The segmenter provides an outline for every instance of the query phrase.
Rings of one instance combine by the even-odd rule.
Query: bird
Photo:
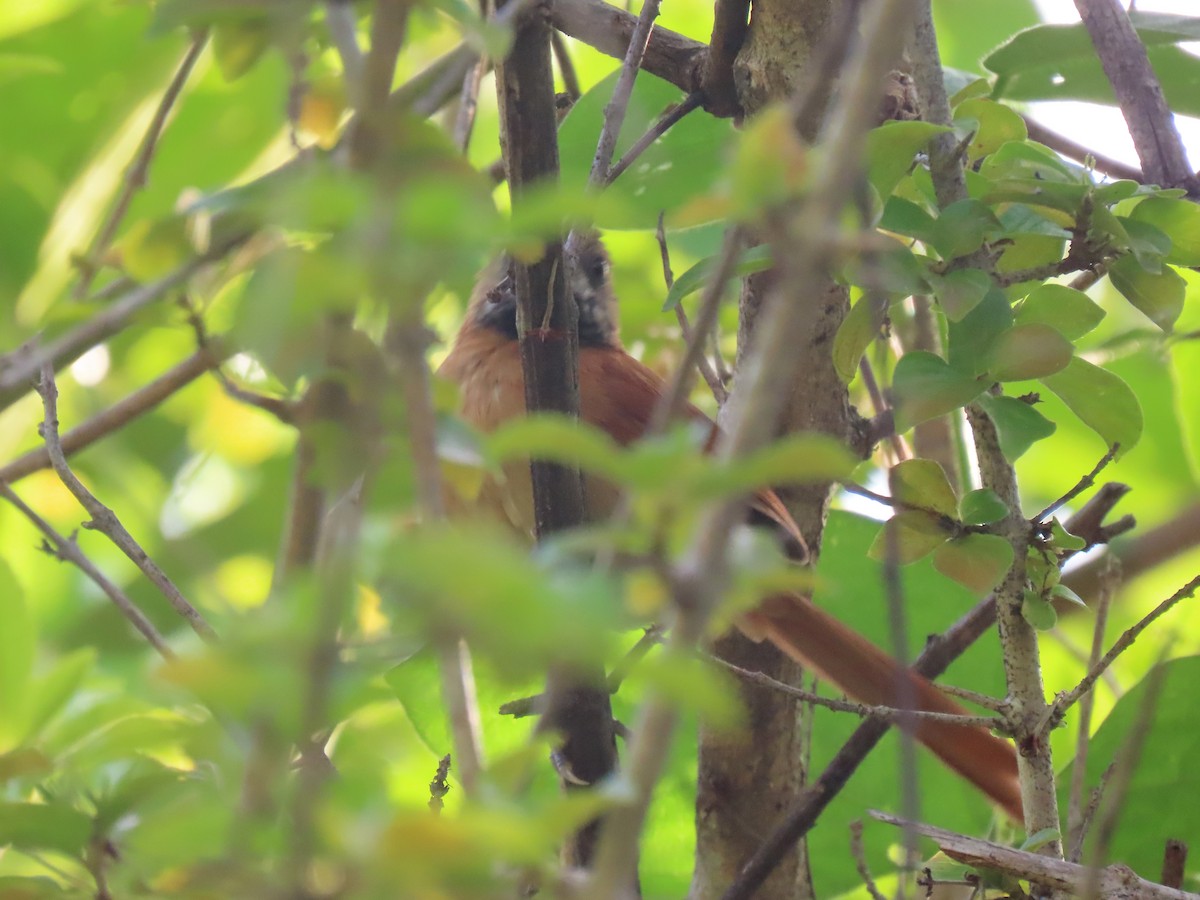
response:
[[[918,711],[966,715],[967,709],[800,593],[780,593],[765,598],[739,621],[738,626],[754,640],[766,640],[862,704],[895,707],[909,699]],[[628,353],[621,343],[610,259],[597,234],[588,234],[567,277],[568,292],[578,309],[580,418],[626,447],[645,435],[666,385],[656,373]],[[500,257],[480,275],[459,330],[437,374],[459,386],[459,416],[478,431],[488,433],[527,412],[518,336],[516,288],[511,259]],[[919,717],[911,725],[912,734],[948,766],[980,790],[1015,821],[1022,822],[1022,803],[1014,745],[980,726]],[[532,489],[528,463],[506,463],[501,478],[487,478],[476,502],[497,512],[512,525],[530,534],[534,532]],[[774,529],[782,544],[803,559],[808,551],[798,526],[775,491],[763,489],[750,498],[748,522]],[[592,521],[605,521],[620,497],[615,487],[590,476],[585,481],[586,512]],[[686,405],[681,415],[718,433],[717,426],[696,406]]]

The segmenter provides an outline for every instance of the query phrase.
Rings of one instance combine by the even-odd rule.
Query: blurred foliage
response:
[[[758,486],[849,477],[891,492],[904,507],[889,521],[902,559],[914,652],[990,590],[1011,562],[1011,548],[987,529],[1006,512],[995,494],[953,488],[936,463],[917,459],[885,473],[881,456],[855,467],[842,449],[810,434],[791,437],[733,466],[702,456],[707,429],[678,428],[630,449],[583,427],[531,419],[484,438],[457,423],[453,390],[434,384],[446,484],[467,498],[505,464],[535,452],[596,471],[631,491],[631,517],[619,534],[601,525],[530,552],[512,533],[419,523],[405,409],[380,346],[389,318],[419,312],[444,341],[456,327],[477,271],[500,250],[523,252],[570,220],[606,229],[627,347],[657,372],[668,374],[682,354],[674,306],[693,309],[720,247],[724,219],[749,220],[806,189],[812,150],[797,145],[783,116],[768,115],[742,129],[695,112],[662,138],[600,199],[581,190],[617,63],[570,41],[586,93],[561,125],[563,184],[510,215],[507,196],[479,173],[499,157],[494,89],[488,76],[465,162],[447,138],[455,115],[394,116],[381,176],[347,171],[339,154],[352,100],[320,4],[288,2],[49,0],[0,7],[0,291],[7,353],[29,339],[51,340],[110,309],[126,283],[152,281],[232,236],[254,235],[186,282],[186,302],[159,301],[60,373],[60,419],[69,430],[161,375],[195,350],[198,329],[230,351],[225,373],[241,387],[292,404],[325,378],[342,390],[341,428],[313,428],[316,483],[332,486],[374,465],[352,585],[331,635],[324,582],[277,571],[296,465],[296,429],[202,377],[73,458],[72,466],[213,624],[222,641],[203,646],[127,559],[94,530],[77,531],[78,545],[165,633],[178,657],[157,660],[90,580],[42,552],[34,528],[6,503],[0,513],[0,896],[33,897],[154,896],[262,896],[293,884],[316,896],[490,896],[557,875],[556,846],[567,832],[624,797],[620,780],[596,795],[561,794],[547,760],[550,739],[499,706],[538,693],[546,668],[592,653],[615,665],[670,594],[656,571],[596,572],[588,555],[612,545],[634,558],[682,549],[701,503]],[[1104,178],[1029,140],[1016,103],[1044,99],[1112,100],[1082,28],[1039,25],[1032,2],[943,0],[934,4],[968,170],[969,199],[939,210],[923,154],[939,126],[891,122],[871,132],[859,221],[875,235],[829,260],[855,302],[833,345],[835,364],[861,410],[870,408],[859,365],[866,358],[895,400],[900,431],[978,400],[996,422],[1005,454],[1017,463],[1026,511],[1044,508],[1119,444],[1105,477],[1135,488],[1121,508],[1153,527],[1200,503],[1199,212],[1176,192]],[[692,868],[696,722],[740,727],[727,674],[655,651],[613,697],[617,717],[631,725],[650,690],[674,699],[688,724],[656,793],[643,843],[642,882],[646,897],[683,896]],[[725,623],[764,589],[813,586],[817,602],[886,647],[883,507],[845,493],[831,516],[816,574],[799,573],[763,542],[738,540]],[[1200,834],[1190,768],[1197,728],[1192,657],[1172,662],[1114,840],[1113,853],[1153,877],[1164,838]],[[462,632],[474,648],[487,767],[477,797],[466,803],[452,763],[445,811],[431,813],[429,783],[451,745],[433,646]],[[1185,605],[1122,657],[1098,690],[1089,784],[1126,742],[1166,632],[1178,657],[1200,652],[1195,612]],[[845,826],[869,807],[899,810],[894,737],[889,737],[827,812],[809,842],[820,897],[857,886]],[[1060,557],[1075,548],[1058,527],[1038,547],[1026,610],[1045,633],[1045,683],[1054,692],[1077,683],[1094,622],[1089,613],[1055,616]],[[509,37],[480,19],[474,4],[443,0],[414,7],[396,85],[462,42],[501,53]],[[199,28],[210,34],[111,246],[86,259],[180,57]],[[1198,19],[1133,14],[1175,109],[1195,113]],[[993,814],[942,768],[921,758],[922,815],[946,827],[983,833]],[[1191,574],[1200,558],[1194,549],[1123,587],[1108,632],[1119,633]],[[75,534],[85,515],[50,471],[19,481],[16,492],[64,534]],[[30,393],[0,411],[0,460],[39,446],[40,402]],[[298,772],[294,749],[309,744],[314,691],[323,698],[333,775],[317,789]],[[680,92],[643,74],[617,150],[624,151]],[[951,682],[1002,694],[997,641],[982,640],[949,671]],[[911,336],[913,293],[934,296],[947,354],[895,351]],[[816,710],[812,766],[823,766],[857,723],[850,716]],[[661,24],[705,41],[712,11],[702,0],[671,0]],[[867,858],[883,884],[893,877],[895,833],[868,825]],[[1069,246],[1110,276],[1083,292],[1058,275]],[[653,229],[662,212],[677,280],[668,292]],[[738,314],[732,301],[722,308],[720,348],[731,357]],[[1077,719],[1051,735],[1058,760],[1071,758]],[[738,275],[764,270],[770,255],[756,248],[738,258]],[[81,264],[99,269],[87,300],[73,296]],[[296,811],[317,796],[310,837],[300,832]],[[365,45],[370,4],[348,5]],[[995,258],[999,281],[968,264],[981,254]],[[336,638],[328,681],[315,663]]]

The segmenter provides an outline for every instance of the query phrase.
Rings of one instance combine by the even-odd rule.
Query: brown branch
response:
[[[79,548],[73,536],[69,538],[64,537],[44,520],[4,483],[0,483],[0,495],[20,511],[45,537],[44,548],[58,559],[72,563],[84,573],[113,603],[121,613],[164,659],[170,660],[175,658],[175,654],[155,627],[126,594],[103,574]]]
[[[644,0],[643,6],[634,29],[630,36],[618,78],[611,97],[604,110],[604,120],[588,179],[591,187],[598,188],[610,182],[615,177],[610,170],[618,137],[628,108],[637,74],[641,67],[646,51],[654,21],[658,16],[661,0]]]
[[[603,0],[553,0],[550,9],[551,24],[560,31],[613,58],[623,59],[627,53],[638,19],[628,12]],[[707,52],[706,45],[664,28],[656,27],[641,63],[642,69],[677,86],[687,94],[702,89],[702,72]]]
[[[1174,839],[1168,839],[1164,849],[1164,858],[1160,877],[1160,881],[1165,887],[1181,888],[1184,881],[1188,851],[1188,845],[1182,841]]]
[[[204,373],[219,366],[219,359],[211,350],[201,349],[154,380],[61,436],[63,454],[69,456],[87,447],[155,408],[166,399],[178,392]],[[44,444],[29,451],[0,468],[0,482],[14,483],[34,472],[52,467],[49,454]]]
[[[526,408],[531,414],[548,411],[579,417],[578,309],[568,290],[561,244],[551,242],[541,259],[530,264],[514,260],[511,264],[516,289],[519,348],[525,385]],[[558,178],[556,103],[551,58],[549,22],[538,16],[531,16],[519,23],[510,55],[498,64],[496,80],[504,155],[514,209],[520,207],[529,191]],[[596,784],[616,768],[616,745],[610,699],[605,683],[602,661],[584,659],[556,664],[548,677],[546,712],[539,727],[559,730],[564,738],[556,753],[562,764],[557,766],[564,786]],[[530,464],[536,533],[539,540],[584,522],[586,515],[582,480],[578,469],[535,459]],[[593,820],[573,835],[564,854],[572,864],[587,867],[592,860],[599,823]],[[597,154],[599,172],[607,171],[608,160]],[[501,7],[502,14],[515,0]]]
[[[1089,165],[1096,171],[1114,178],[1144,182],[1145,177],[1140,169],[1100,153],[1055,132],[1030,117],[1024,116],[1029,138],[1045,145],[1061,155],[1085,165]]]
[[[1126,12],[1117,0],[1075,0],[1075,5],[1087,30],[1126,122],[1147,181],[1166,187],[1182,187],[1195,197],[1200,188],[1189,165],[1185,148],[1145,49]]]
[[[551,35],[552,49],[565,90],[572,103],[576,102],[582,95],[582,89],[567,44],[561,32],[554,30]]]
[[[1200,900],[1200,896],[1145,881],[1125,865],[1113,865],[1099,871],[1099,895],[1086,893],[1090,871],[1088,867],[960,834],[920,823],[908,821],[877,811],[871,811],[871,816],[881,822],[912,830],[935,841],[949,857],[971,866],[994,870],[1066,893],[1070,896],[1136,897],[1140,900]]]
[[[722,117],[741,117],[742,109],[734,81],[734,62],[745,41],[748,30],[750,5],[749,0],[716,0],[714,8],[714,21],[702,74],[703,95],[707,109],[712,115]]]
[[[918,721],[934,721],[957,725],[982,727],[1003,730],[1003,721],[996,716],[956,714],[860,703],[843,699],[832,698],[784,683],[763,673],[747,669],[715,656],[709,655],[708,660],[728,670],[740,678],[796,698],[806,703],[836,712],[848,713],[864,718],[877,718],[890,724]]]
[[[1120,448],[1120,444],[1113,444],[1092,470],[1084,476],[1065,494],[1046,507],[1030,519],[1033,524],[1045,523],[1051,515],[1064,506],[1084,491],[1092,487],[1095,483],[1095,479],[1104,468],[1114,460]]]
[[[863,844],[863,822],[857,819],[850,823],[851,838],[850,843],[851,854],[855,862],[857,871],[872,900],[887,900],[876,885],[867,865]]]
[[[134,196],[146,183],[150,165],[171,112],[175,106],[192,71],[207,43],[208,29],[201,29],[193,33],[191,40],[154,113],[136,154],[125,174],[122,187],[109,213],[85,254],[78,263],[81,269],[80,279],[72,293],[77,300],[85,297],[102,264],[102,260],[127,213]]]
[[[47,363],[43,368],[39,391],[42,395],[45,418],[41,432],[50,461],[62,482],[93,519],[83,527],[96,530],[103,534],[127,556],[160,591],[172,607],[188,624],[196,634],[206,641],[216,641],[216,633],[196,608],[186,600],[178,588],[130,534],[112,510],[96,498],[82,483],[68,465],[59,434],[57,407],[58,393],[51,364]]]

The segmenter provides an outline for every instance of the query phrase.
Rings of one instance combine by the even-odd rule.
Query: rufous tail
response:
[[[792,596],[772,597],[744,618],[747,632],[767,639],[792,658],[820,674],[856,700],[869,705],[899,707],[904,684],[916,710],[963,715],[970,713],[924,678],[904,668],[878,647],[805,599]],[[913,735],[955,771],[975,785],[1018,822],[1023,820],[1016,754],[1012,745],[979,726],[963,725],[918,718]]]

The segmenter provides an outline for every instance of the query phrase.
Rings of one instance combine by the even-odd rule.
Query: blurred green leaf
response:
[[[1164,267],[1158,275],[1147,271],[1133,256],[1124,256],[1111,265],[1108,273],[1114,286],[1130,303],[1164,331],[1169,332],[1182,313],[1186,291],[1186,284],[1181,276],[1169,267]]]
[[[1003,232],[1003,226],[989,207],[982,201],[975,199],[966,199],[955,202],[941,212],[935,221],[933,233],[931,237],[933,246],[944,259],[953,260],[972,253]]]
[[[876,294],[866,294],[853,305],[838,329],[832,350],[834,366],[843,382],[849,384],[856,376],[861,358],[870,344],[880,333],[888,308],[887,296]]]
[[[990,360],[1003,335],[1010,330],[1013,324],[1013,313],[1006,297],[998,288],[989,291],[977,305],[959,321],[950,321],[947,329],[949,338],[948,359],[949,365],[965,374],[980,376],[987,373]]]
[[[92,827],[88,817],[72,808],[59,803],[47,804],[0,802],[0,846],[9,845],[21,850],[32,851],[55,851],[76,857],[80,856],[91,834]]]
[[[1048,631],[1054,628],[1057,623],[1057,613],[1052,604],[1040,595],[1032,591],[1026,590],[1021,608],[1022,616],[1031,626],[1040,631]]]
[[[1200,265],[1200,207],[1188,200],[1173,200],[1150,197],[1139,203],[1129,216],[1134,220],[1155,226],[1170,237],[1172,245],[1166,256],[1166,261],[1177,265],[1190,266]]]
[[[1025,122],[1018,113],[1006,106],[988,98],[973,98],[960,103],[953,113],[957,124],[964,119],[978,124],[973,128],[974,134],[968,148],[968,158],[973,161],[993,153],[1006,143],[1023,140],[1028,136]]]
[[[946,542],[951,535],[940,523],[936,516],[919,510],[900,510],[893,515],[879,532],[867,552],[869,558],[876,561],[886,560],[893,545],[897,564],[905,565],[921,559]]]
[[[252,69],[269,45],[269,24],[266,18],[247,18],[239,20],[220,22],[214,25],[212,35],[212,51],[218,67],[226,81],[235,81]]]
[[[1008,513],[1008,507],[992,489],[977,489],[968,492],[963,496],[959,506],[959,518],[966,524],[986,525],[1001,521]]]
[[[1059,331],[1048,325],[1035,322],[1026,324],[1015,325],[1000,334],[992,345],[987,364],[988,372],[1000,382],[1032,379],[1050,375],[1065,368],[1072,358],[1074,347]]]
[[[888,198],[897,184],[913,164],[914,156],[926,147],[933,137],[950,130],[945,126],[919,121],[889,121],[875,128],[868,134],[866,148],[868,179],[882,199]]]
[[[0,559],[0,622],[4,623],[0,630],[0,752],[6,750],[19,738],[26,716],[29,683],[37,642],[34,622],[27,608],[23,592],[8,563]]]
[[[1058,284],[1050,283],[1036,286],[1015,309],[1015,324],[1022,325],[1040,323],[1054,328],[1069,341],[1073,341],[1094,329],[1105,316],[1105,311],[1083,292]]]
[[[719,260],[715,257],[709,257],[695,264],[677,278],[669,291],[663,306],[663,312],[672,310],[686,297],[699,291],[706,286]],[[742,278],[755,273],[767,270],[772,264],[770,248],[764,245],[744,249],[738,256],[732,272],[733,277]]]
[[[1015,461],[1026,452],[1033,443],[1048,437],[1057,429],[1055,423],[1045,418],[1032,405],[1014,397],[984,395],[978,401],[997,427],[1002,451],[1010,461]]]
[[[1124,752],[1132,740],[1141,740],[1142,751],[1132,772],[1128,792],[1109,847],[1110,859],[1119,859],[1147,879],[1156,880],[1161,869],[1163,846],[1167,840],[1181,834],[1200,834],[1200,809],[1194,804],[1179,801],[1180,796],[1189,796],[1200,789],[1200,776],[1193,763],[1200,751],[1200,730],[1196,726],[1195,684],[1200,677],[1200,657],[1190,656],[1165,662],[1161,690],[1152,698],[1145,679],[1123,694],[1095,733],[1088,754],[1086,784],[1098,784],[1104,769]],[[1142,723],[1149,731],[1135,737],[1132,729]],[[1145,716],[1146,705],[1153,703],[1152,716]],[[1065,780],[1074,776],[1070,768],[1062,774]]]
[[[726,152],[735,133],[730,122],[695,112],[679,122],[651,146],[607,189],[625,202],[611,208],[595,223],[601,228],[653,228],[661,210],[676,210],[713,188],[724,171]],[[594,85],[574,104],[558,131],[562,183],[569,188],[586,184],[606,108],[619,73],[615,71]],[[685,98],[678,88],[644,71],[637,78],[618,140],[614,162],[669,108]]]
[[[96,662],[97,653],[94,648],[84,647],[57,660],[51,671],[32,679],[25,705],[24,730],[22,739],[27,741],[36,739],[47,724],[60,714],[79,689]]]
[[[893,499],[901,503],[929,509],[953,519],[957,512],[958,500],[940,464],[933,460],[916,458],[900,462],[889,470],[889,480]]]
[[[950,367],[945,361],[933,354],[921,351],[911,351],[899,359],[893,378],[893,387],[897,399],[896,418],[897,431],[902,432],[919,423],[950,412],[970,402],[984,390],[985,384]]]
[[[1122,379],[1114,374],[1076,357],[1063,371],[1041,379],[1046,386],[1063,400],[1079,418],[1102,438],[1107,445],[1120,444],[1118,459],[1136,445],[1142,433],[1143,421],[1141,406],[1136,396]]]
[[[993,535],[969,534],[946,542],[935,549],[933,555],[933,564],[938,571],[962,585],[978,597],[982,598],[992,591],[1009,570],[1013,561],[1013,548],[1006,539]]]
[[[948,273],[944,276],[930,275],[930,279],[936,298],[950,321],[960,321],[978,305],[993,287],[992,280],[986,272],[976,269],[959,269]]]

